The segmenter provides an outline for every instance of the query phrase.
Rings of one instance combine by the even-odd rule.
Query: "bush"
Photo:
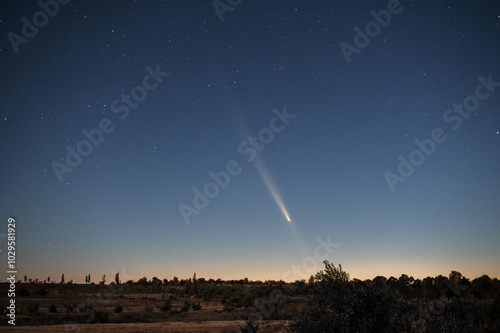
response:
[[[169,299],[164,302],[164,303],[160,308],[161,311],[166,312],[171,310],[172,308],[172,303],[170,299]]]
[[[400,293],[390,286],[368,285],[360,281],[348,281],[348,274],[341,269],[334,266],[325,261],[326,270],[316,274],[316,281],[304,309],[291,323],[289,328],[295,332],[399,332],[406,331],[406,324],[411,311],[409,304],[403,300]]]
[[[193,303],[192,305],[192,309],[196,311],[201,309],[201,307],[200,303]]]
[[[313,331],[322,332],[399,332],[404,331],[409,309],[397,291],[382,287],[365,287],[349,285],[345,286],[317,285],[312,295],[308,300],[305,308],[291,324],[291,328],[296,332],[309,332]]]
[[[54,313],[58,312],[57,311],[57,309],[55,305],[55,304],[52,304],[49,308],[49,312]]]
[[[189,301],[185,301],[183,305],[181,307],[181,312],[186,312],[188,311],[190,306]]]
[[[91,323],[89,324],[98,323],[109,323],[109,317],[108,313],[104,311],[102,307],[94,303],[86,303],[80,305],[77,307],[78,321],[82,323]]]
[[[119,305],[114,308],[114,313],[121,313],[123,309],[123,306]]]

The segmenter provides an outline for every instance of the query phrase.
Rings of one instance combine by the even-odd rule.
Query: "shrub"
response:
[[[406,324],[411,310],[409,304],[404,301],[398,291],[387,286],[366,285],[359,282],[348,282],[348,274],[343,272],[340,265],[338,269],[325,261],[326,270],[316,274],[316,281],[304,309],[291,323],[289,327],[293,332],[399,332],[406,331]]]
[[[91,323],[89,324],[98,323],[109,323],[109,317],[108,313],[104,311],[102,307],[94,303],[86,303],[80,305],[77,307],[78,321],[82,323]]]
[[[188,311],[190,306],[189,301],[185,301],[183,305],[181,307],[181,312],[186,312]]]
[[[172,308],[172,303],[170,299],[167,299],[164,303],[160,308],[161,311],[166,312],[171,310]]]
[[[119,305],[114,308],[114,313],[121,313],[123,309],[123,306]]]
[[[57,311],[57,309],[54,303],[52,303],[52,304],[49,308],[49,312],[54,313],[58,312]]]
[[[192,309],[196,311],[201,309],[201,307],[200,303],[193,303],[192,305]]]

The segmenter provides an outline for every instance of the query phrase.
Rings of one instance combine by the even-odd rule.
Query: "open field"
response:
[[[336,331],[362,333],[385,331],[422,333],[429,332],[500,332],[500,281],[486,275],[470,280],[453,270],[448,277],[441,275],[420,280],[403,274],[399,278],[378,276],[371,280],[351,279],[346,272],[325,261],[325,270],[319,272],[308,283],[304,280],[288,283],[281,281],[252,282],[246,279],[229,281],[197,279],[164,281],[154,278],[151,282],[143,278],[136,282],[130,281],[124,284],[97,285],[93,284],[17,283],[15,289],[15,327],[8,324],[9,314],[7,297],[0,300],[4,318],[0,325],[0,332],[152,332],[257,332],[253,327],[258,322],[258,333],[296,332],[327,332]],[[9,288],[8,284],[0,283],[0,294],[6,295]]]
[[[286,321],[275,319],[286,317],[291,318],[299,309],[298,304],[305,298],[297,297],[289,298],[280,293],[271,300],[269,296],[274,294],[271,286],[215,285],[207,285],[201,288],[198,295],[185,294],[186,288],[157,285],[140,286],[136,285],[97,285],[20,283],[16,289],[16,328],[0,326],[0,331],[68,332],[74,331],[109,332],[117,331],[130,332],[163,331],[167,332],[238,332],[238,326],[251,316],[261,322],[259,332],[283,332]],[[7,294],[7,284],[1,283],[0,290],[3,294]],[[283,305],[287,301],[291,306],[284,306],[278,311],[277,304]],[[2,304],[5,317],[7,303]],[[2,320],[2,325],[7,325],[6,320]]]
[[[35,332],[46,333],[79,332],[91,332],[100,333],[115,332],[126,333],[149,332],[154,332],[189,333],[187,332],[198,333],[212,332],[229,333],[238,332],[237,327],[242,321],[207,321],[205,322],[175,322],[124,324],[91,324],[69,325],[45,326],[21,326],[12,328],[0,327],[0,332]],[[284,332],[283,327],[284,321],[265,321],[259,328],[259,332],[269,333],[274,332]]]

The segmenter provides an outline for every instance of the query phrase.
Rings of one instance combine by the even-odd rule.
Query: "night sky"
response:
[[[1,266],[6,266],[7,218],[16,218],[17,275],[40,279],[65,277],[81,283],[89,272],[95,278],[120,272],[121,279],[193,277],[264,280],[293,280],[307,278],[321,268],[325,257],[359,279],[406,274],[420,278],[457,271],[472,279],[483,274],[500,277],[500,1],[231,1],[169,1],[65,1],[45,6],[43,2],[2,1],[0,5],[1,48],[0,157]],[[328,251],[320,245],[329,243]]]

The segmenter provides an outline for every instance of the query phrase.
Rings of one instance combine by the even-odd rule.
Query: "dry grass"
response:
[[[26,284],[22,283],[16,286],[17,291],[25,287],[29,292],[29,296],[16,296],[16,326],[7,325],[7,320],[0,322],[0,332],[119,332],[152,332],[238,332],[238,325],[248,318],[249,313],[258,313],[258,309],[254,306],[236,306],[226,307],[221,297],[214,297],[209,300],[205,301],[200,297],[184,297],[167,292],[166,287],[160,292],[153,293],[138,286],[126,286],[118,292],[116,287],[92,285]],[[275,320],[262,322],[258,332],[284,332],[284,320]],[[185,303],[202,305],[200,310],[195,310],[190,306],[187,311],[181,309]],[[172,309],[168,311],[162,311],[162,306],[172,296]],[[0,293],[6,294],[6,284],[2,283],[0,287]],[[53,303],[58,311],[54,313],[48,311]],[[114,311],[117,306],[122,306],[123,310],[119,314]],[[46,290],[42,295],[38,292],[42,288]],[[4,310],[6,305],[0,301],[0,305]]]
[[[8,328],[4,327],[0,327],[0,332],[37,332],[41,333],[84,332],[102,333],[109,332],[123,333],[148,332],[193,333],[210,333],[214,332],[227,333],[233,333],[238,332],[237,326],[242,321],[207,321],[201,323],[187,322],[189,323],[179,322],[173,322],[133,324],[95,324],[91,325],[87,324],[75,325],[39,326],[29,326]],[[259,333],[273,333],[284,332],[284,321],[267,321],[262,323],[259,329]]]

